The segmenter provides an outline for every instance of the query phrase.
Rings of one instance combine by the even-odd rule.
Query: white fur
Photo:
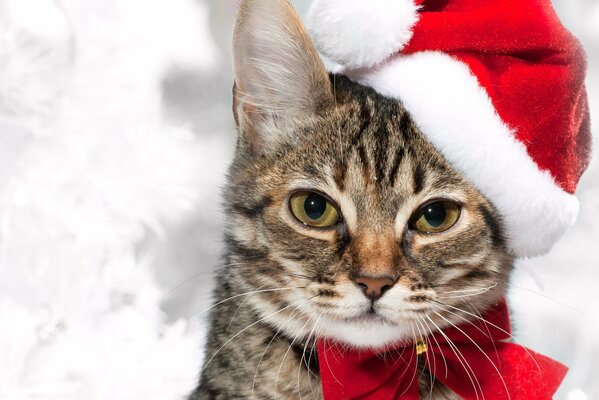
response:
[[[411,0],[315,0],[310,9],[307,21],[308,29],[318,49],[333,62],[352,68],[369,67],[379,63],[400,50],[408,43],[412,36],[412,29],[418,20],[418,6]]]
[[[317,289],[319,285],[315,284],[307,289],[281,289],[289,306],[280,308],[256,295],[249,296],[247,301],[254,306],[264,320],[290,337],[305,338],[312,333],[319,337],[327,337],[358,348],[381,348],[390,344],[410,340],[418,336],[420,325],[415,322],[424,317],[422,313],[415,313],[407,299],[414,293],[402,284],[395,285],[375,305],[378,317],[367,318],[366,314],[371,307],[371,303],[354,283],[336,283],[335,288],[341,296],[324,308],[318,304],[321,300],[309,294],[312,289]],[[302,269],[293,262],[279,257],[276,260],[292,271]],[[291,279],[285,287],[293,288],[294,284]],[[435,296],[435,292],[429,291],[426,295]],[[445,322],[436,322],[440,326],[445,326]]]
[[[336,341],[358,348],[380,349],[391,344],[413,339],[415,331],[415,323],[407,320],[402,324],[391,324],[383,320],[365,320],[361,322],[334,320],[327,317],[318,327],[317,332],[319,336],[333,339]]]
[[[248,303],[252,304],[266,322],[285,333],[288,337],[307,338],[311,333],[319,337],[331,338],[349,345],[362,348],[380,348],[395,342],[399,342],[414,337],[415,332],[410,321],[401,319],[397,315],[398,303],[389,305],[383,314],[395,322],[391,323],[382,319],[376,320],[346,320],[354,315],[358,318],[366,313],[370,307],[370,302],[362,295],[360,291],[354,288],[347,293],[342,301],[326,312],[319,311],[305,296],[305,290],[291,290],[285,293],[290,305],[283,309],[275,306],[269,302],[262,300],[257,296],[248,296]],[[342,289],[340,285],[336,289]]]
[[[395,343],[413,339],[417,334],[414,321],[422,316],[411,315],[409,310],[410,304],[406,300],[413,292],[401,284],[394,285],[375,305],[378,316],[371,319],[363,318],[371,307],[371,303],[353,283],[337,284],[336,289],[343,295],[336,303],[337,307],[326,311],[326,316],[318,327],[318,334],[360,348],[380,348]]]
[[[449,162],[468,177],[499,210],[505,221],[510,248],[516,256],[524,257],[545,254],[552,246],[575,221],[578,213],[578,199],[560,188],[548,172],[540,170],[528,154],[524,145],[515,138],[512,131],[497,114],[488,95],[466,65],[445,54],[437,52],[423,52],[408,56],[398,56],[387,63],[371,70],[356,72],[344,71],[351,78],[372,87],[384,96],[400,99],[413,116],[417,124],[436,148],[440,150]]]

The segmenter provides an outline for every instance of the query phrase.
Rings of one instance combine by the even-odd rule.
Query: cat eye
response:
[[[292,214],[302,223],[311,227],[320,228],[326,228],[335,225],[339,219],[339,214],[336,207],[324,196],[315,192],[304,191],[295,193],[291,196],[289,201]]]
[[[418,210],[411,219],[410,228],[417,231],[427,233],[437,233],[445,231],[452,227],[457,221],[460,215],[460,206],[450,201],[438,201],[427,204]]]

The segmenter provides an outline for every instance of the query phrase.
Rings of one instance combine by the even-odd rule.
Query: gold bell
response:
[[[420,355],[428,351],[428,347],[424,339],[420,338],[418,338],[415,344],[416,350],[417,355]]]

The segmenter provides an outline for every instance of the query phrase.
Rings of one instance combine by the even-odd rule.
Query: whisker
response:
[[[485,324],[487,324],[499,330],[507,335],[517,344],[523,347],[526,352],[531,359],[536,365],[538,371],[542,370],[541,369],[536,360],[524,345],[514,337],[511,333],[500,327],[492,323],[485,319],[460,308],[443,303],[438,303],[444,306],[449,307],[478,319],[479,319]]]
[[[461,353],[455,344],[451,340],[438,326],[428,315],[426,315],[427,319],[435,326],[437,330],[445,339],[460,363],[466,372],[471,383],[475,391],[476,398],[479,398],[478,391],[479,389],[484,400],[484,393],[480,384],[474,372]],[[471,370],[476,380],[476,385],[470,373]],[[464,361],[461,360],[464,359]]]
[[[431,398],[433,393],[435,377],[436,373],[436,359],[432,356],[433,364],[433,370],[431,375],[429,372],[430,382],[430,387],[429,398]],[[419,318],[414,322],[416,322],[419,333],[427,345],[428,347],[430,344],[429,339],[425,329],[420,323],[421,318]],[[430,363],[429,359],[430,357],[430,353],[426,350],[425,357],[428,365]],[[422,328],[422,331],[419,329]]]
[[[323,317],[319,316],[313,326],[306,339],[303,349],[303,351],[298,368],[298,372],[297,376],[298,380],[298,388],[300,384],[300,369],[303,363],[305,365],[308,371],[308,380],[312,396],[315,397],[314,392],[312,385],[312,380],[309,375],[315,376],[313,377],[318,378],[311,370],[309,363],[310,361],[306,360],[305,354],[306,354],[307,347],[311,340],[312,336],[315,332],[316,328]],[[313,350],[310,353],[310,358],[311,358]],[[301,397],[301,390],[300,392],[300,399]]]
[[[412,384],[417,374],[418,366],[418,354],[414,351],[410,351],[410,359],[408,362],[410,365],[414,357],[414,354],[416,354],[416,358],[415,363],[416,361],[416,366],[415,371],[409,383],[401,394],[396,397],[400,398],[408,391]],[[412,321],[409,321],[411,327],[414,332],[413,328]],[[405,372],[403,373],[401,378],[403,379]]]
[[[338,380],[330,366],[327,355],[327,352],[325,348],[324,351],[324,355],[325,363],[326,363],[329,370],[329,371],[335,380],[340,386],[344,387],[344,385]],[[325,347],[327,342],[325,342],[324,345]],[[336,342],[334,344],[336,347]]]
[[[257,267],[255,263],[243,262],[239,262],[237,263],[232,263],[220,265],[215,267],[211,267],[210,269],[201,271],[190,276],[178,284],[167,291],[162,295],[160,299],[161,301],[175,292],[182,287],[188,284],[194,280],[203,276],[207,274],[212,274],[222,269],[234,267],[240,267],[255,268]],[[285,271],[285,275],[295,277],[299,279],[311,280],[314,279],[309,276],[289,271]],[[272,269],[277,271],[281,271],[280,268],[273,266],[268,265],[260,264],[260,268],[265,268]]]
[[[255,391],[255,385],[259,370],[259,368],[261,364],[266,353],[272,344],[279,334],[282,328],[280,327],[273,336],[262,353],[260,357],[259,361],[257,365],[253,379],[251,394],[251,399],[254,399]]]
[[[509,400],[511,398],[510,394],[506,383],[502,376],[502,375],[499,369],[493,361],[473,339],[458,326],[440,314],[433,310],[433,312],[452,326],[468,338],[491,364],[501,379],[503,385],[506,391]]]
[[[279,376],[285,361],[288,355],[299,336],[300,335],[296,335],[291,342],[281,361],[280,365],[278,369],[275,381],[274,389],[273,398],[276,398],[277,388]],[[306,321],[300,330],[301,332],[312,319],[312,317],[309,317]],[[298,386],[298,390],[301,392],[300,388]]]
[[[460,318],[471,325],[479,331],[479,332],[488,337],[491,338],[490,332],[487,333],[483,331],[480,327],[476,325],[471,321],[458,314],[442,308],[442,307],[446,304],[438,301],[432,300],[431,301],[436,304],[431,304],[432,307],[437,307],[442,311],[444,311],[452,314]]]
[[[233,340],[240,335],[252,327],[263,321],[268,318],[272,317],[272,316],[284,311],[289,308],[301,302],[301,300],[290,304],[252,323],[241,330],[234,335],[225,342],[208,360],[205,364],[200,372],[200,376],[202,376],[203,372],[218,353],[227,345]]]
[[[291,313],[287,320],[287,322],[279,327],[271,339],[262,353],[258,362],[255,372],[252,385],[252,392],[251,398],[254,399],[255,388],[255,384],[259,370],[259,368],[262,362],[264,357],[271,345],[278,336],[282,330],[285,325],[292,319],[297,311],[301,307],[298,304]]]
[[[480,319],[484,319],[478,310],[470,300],[466,299],[465,301],[469,304],[470,308],[474,310]],[[496,341],[492,341],[492,343],[496,357],[499,361],[500,367],[502,367],[501,363],[495,342]],[[489,327],[486,323],[484,323],[485,330],[486,330],[487,334],[486,336],[491,339],[492,337]]]
[[[228,301],[244,296],[249,296],[255,294],[265,293],[297,289],[303,289],[306,287],[292,287],[280,288],[268,289],[258,290],[237,294],[226,299],[220,301],[214,304],[210,307],[200,312],[195,314],[188,319],[196,318],[218,306]]]
[[[471,292],[483,290],[489,290],[496,287],[498,284],[496,281],[493,285],[481,288],[473,288],[456,290],[439,292],[437,293],[446,294],[456,293]]]
[[[395,350],[395,353],[398,355],[394,363],[393,362],[394,367],[399,361],[403,360],[403,356],[406,351],[406,347],[402,345],[401,350]],[[411,360],[410,361],[411,363]]]
[[[486,293],[491,290],[498,285],[496,284],[491,286],[490,286],[479,290],[475,292],[471,292],[469,291],[465,294],[461,295],[449,296],[439,296],[436,298],[445,299],[464,298],[476,296]],[[441,292],[441,294],[449,293],[451,292],[444,292],[446,293]]]
[[[418,332],[419,336],[417,337],[415,332],[414,331],[414,324],[410,323],[414,336],[416,340],[426,340],[421,331],[420,332],[420,328],[416,323],[416,329]],[[423,368],[418,378],[419,382],[422,378],[422,377],[425,372],[425,368]],[[417,355],[416,363],[417,365],[417,370],[418,368],[418,353]],[[425,356],[426,358],[426,354],[425,352]]]
[[[587,313],[581,310],[560,301],[550,297],[542,293],[535,291],[531,289],[520,286],[514,284],[510,284],[510,288],[519,289],[542,297],[559,305],[577,313],[580,315],[591,318],[597,318],[598,316]]]
[[[440,345],[436,338],[433,334],[433,330],[432,329],[429,325],[427,321],[421,316],[420,317],[421,319],[424,324],[425,324],[429,331],[431,336],[435,342],[438,348],[440,348]],[[445,372],[446,370],[445,378],[447,378],[447,374],[448,368],[447,362],[444,354],[441,354],[444,362]]]
[[[181,282],[166,292],[161,296],[160,301],[164,300],[167,297],[188,283],[196,279],[205,274],[213,273],[217,270],[233,266],[240,265],[244,263],[233,263],[229,264],[226,264],[214,267],[207,270],[201,271],[192,275]]]
[[[246,296],[240,303],[236,309],[232,317],[231,318],[229,323],[226,329],[225,334],[226,336],[229,332],[230,328],[240,309],[250,297],[251,296]],[[268,285],[265,284],[257,288],[257,290],[259,290],[263,289],[263,288]]]

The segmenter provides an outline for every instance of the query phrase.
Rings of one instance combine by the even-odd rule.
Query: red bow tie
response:
[[[436,379],[466,400],[551,400],[568,370],[564,365],[517,344],[505,342],[511,337],[508,310],[505,302],[501,301],[481,319],[477,318],[472,322],[438,332],[414,344],[403,344],[380,352],[343,349],[343,345],[327,340],[318,341],[318,354],[323,391],[325,400],[359,399],[364,400],[383,400],[390,399],[419,400],[417,363],[419,358]]]

